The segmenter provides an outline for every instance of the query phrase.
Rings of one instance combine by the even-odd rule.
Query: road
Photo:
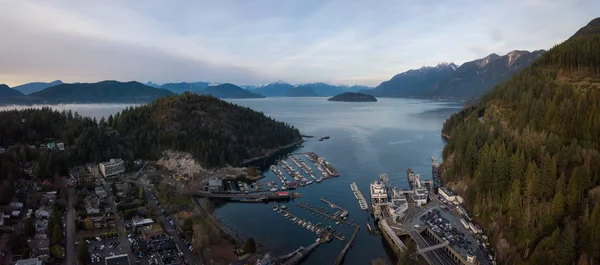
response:
[[[456,264],[439,249],[423,253],[429,263],[433,264],[452,265]],[[413,230],[409,232],[411,236],[419,248],[423,249],[431,245],[416,231]]]
[[[186,264],[203,264],[196,261],[197,260],[189,249],[181,239],[178,234],[176,229],[172,226],[168,222],[164,215],[162,215],[160,210],[156,203],[156,199],[155,201],[145,187],[144,189],[144,193],[146,197],[148,204],[157,215],[157,220],[158,218],[167,232],[173,239],[174,243],[178,245],[185,258],[189,262]]]
[[[124,226],[123,220],[118,213],[117,209],[112,192],[112,191],[107,182],[104,182],[104,189],[106,190],[108,197],[108,201],[114,214],[113,217],[115,218],[116,224],[119,234],[119,243],[120,241],[118,252],[114,251],[117,253],[121,253],[129,255],[129,259],[132,263],[135,259],[135,257],[128,246],[131,245],[126,236],[127,235]]]
[[[76,238],[75,231],[74,208],[73,206],[75,198],[74,192],[73,188],[68,188],[68,204],[67,208],[66,229],[66,260],[67,264],[77,264],[76,257],[76,251],[75,242]]]

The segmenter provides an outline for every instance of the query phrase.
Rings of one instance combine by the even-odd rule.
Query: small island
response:
[[[376,102],[378,101],[374,96],[361,93],[353,92],[346,92],[335,96],[328,99],[328,101],[332,101],[351,102]]]

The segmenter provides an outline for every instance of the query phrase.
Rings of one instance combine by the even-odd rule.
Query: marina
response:
[[[358,188],[356,182],[352,182],[351,187],[351,189],[356,199],[358,200],[361,210],[368,210],[368,205],[366,200]]]

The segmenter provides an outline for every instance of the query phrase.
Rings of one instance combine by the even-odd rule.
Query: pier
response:
[[[347,216],[348,215],[348,211],[345,209],[336,205],[329,201],[324,198],[320,198],[320,200],[328,204],[331,208],[336,209],[342,212],[335,213],[337,214],[336,215],[339,213],[339,216],[342,217],[342,218]]]
[[[312,244],[308,246],[303,250],[299,252],[296,252],[294,256],[283,264],[284,265],[293,265],[297,264],[303,259],[322,242],[319,240],[318,240]]]
[[[295,198],[301,197],[300,193],[288,192],[266,192],[244,193],[219,193],[203,191],[197,191],[191,193],[191,195],[210,198],[225,199],[234,201],[245,202],[263,202],[267,201],[288,200]]]
[[[351,190],[352,190],[354,194],[356,199],[358,200],[361,210],[366,210],[368,209],[368,205],[366,200],[358,188],[356,183],[354,182],[349,186],[351,186]]]
[[[300,207],[312,212],[324,218],[329,219],[332,221],[336,221],[336,223],[347,225],[354,227],[355,229],[352,235],[344,248],[343,248],[338,257],[335,264],[337,265],[341,264],[345,255],[349,249],[352,245],[357,233],[360,228],[360,226],[352,222],[348,222],[342,219],[339,215],[335,214],[331,214],[327,212],[321,207],[316,207],[311,205],[307,203],[302,202],[298,204]],[[339,240],[344,240],[345,238],[339,234],[333,234],[334,237]]]

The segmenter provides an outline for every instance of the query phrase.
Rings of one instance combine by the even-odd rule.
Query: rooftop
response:
[[[455,195],[452,191],[445,187],[440,187],[439,189],[445,193],[449,196],[453,196]]]
[[[37,258],[35,258],[31,259],[19,260],[14,264],[17,265],[41,265],[43,264],[42,261]]]
[[[123,161],[123,160],[119,158],[114,158],[116,159],[110,159],[110,160],[106,162],[102,162],[100,163],[106,166],[112,165],[120,163],[124,162]]]
[[[119,255],[108,257],[105,258],[105,264],[108,265],[130,265],[130,262],[127,254],[121,254],[123,255]]]

